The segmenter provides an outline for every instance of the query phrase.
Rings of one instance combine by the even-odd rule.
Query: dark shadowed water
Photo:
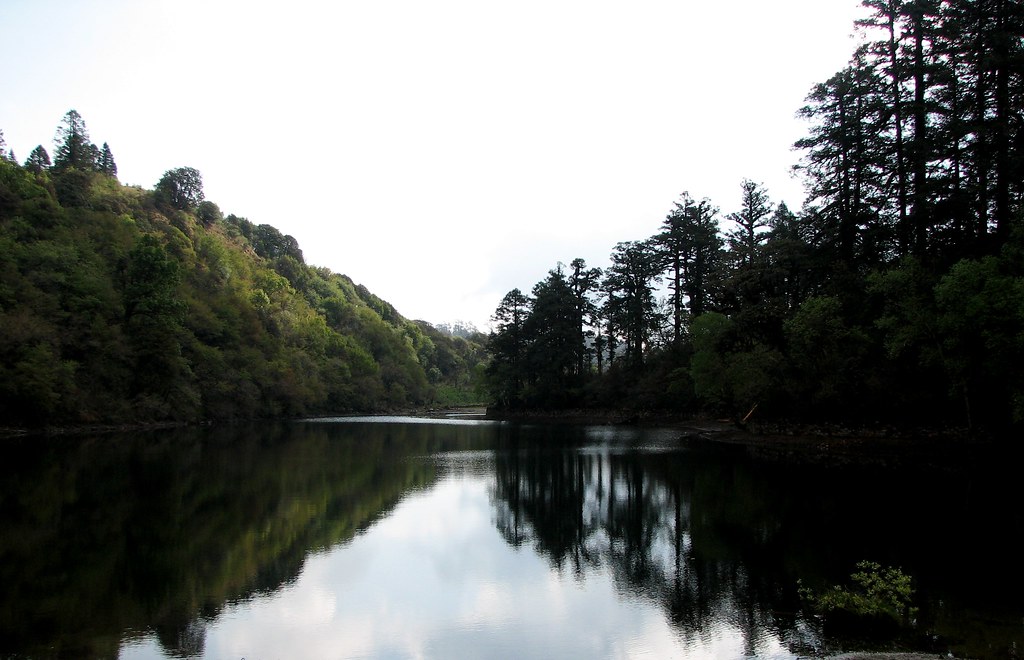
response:
[[[670,430],[375,418],[178,430],[90,438],[18,439],[0,445],[0,657],[67,658],[679,658],[808,657],[857,650],[913,650],[973,657],[1019,657],[1024,651],[1024,569],[1021,565],[1022,516],[1018,466],[899,472],[861,468],[791,467],[753,461],[737,450],[688,447]],[[798,580],[814,589],[845,582],[861,559],[899,567],[914,579],[916,619],[904,629],[834,629],[806,606],[797,593]]]

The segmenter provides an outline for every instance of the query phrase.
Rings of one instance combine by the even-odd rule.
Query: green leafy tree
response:
[[[857,409],[868,399],[861,390],[865,375],[865,361],[869,346],[868,339],[860,329],[849,324],[844,317],[840,299],[831,296],[811,297],[803,302],[796,314],[785,322],[785,333],[791,373],[789,381],[796,401],[808,403],[805,412],[823,413],[833,418],[863,412]]]
[[[980,260],[964,260],[958,263],[943,277],[935,288],[939,328],[941,336],[940,354],[953,392],[961,395],[967,425],[999,427],[1024,422],[1024,378],[1019,367],[1024,362],[1024,273],[1015,259],[987,257]]]
[[[214,224],[221,222],[225,218],[218,205],[213,202],[208,200],[201,201],[196,209],[196,217],[204,226],[209,227]]]
[[[724,314],[709,312],[695,319],[692,328],[693,355],[690,370],[695,394],[709,407],[717,412],[744,418],[759,407],[765,408],[764,404],[774,402],[778,397],[780,373],[783,362],[782,355],[775,349],[741,334],[737,323]]]
[[[204,199],[203,183],[201,174],[195,169],[190,167],[181,167],[166,171],[156,185],[155,192],[158,200],[174,209],[186,211],[193,211]]]
[[[908,623],[918,609],[912,605],[914,591],[911,577],[895,567],[883,567],[876,562],[862,561],[855,564],[858,570],[850,575],[851,586],[836,585],[821,593],[817,593],[801,584],[799,590],[801,597],[819,612],[828,613],[843,611],[853,615],[865,617],[889,617],[900,623]]]

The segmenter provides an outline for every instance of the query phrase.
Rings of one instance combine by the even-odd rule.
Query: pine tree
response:
[[[595,316],[598,309],[589,296],[597,291],[602,273],[601,268],[587,268],[585,260],[581,258],[575,258],[570,265],[572,270],[568,278],[568,283],[573,295],[574,305],[574,321],[576,332],[575,352],[576,356],[576,375],[582,375],[588,371],[589,367],[588,362],[592,352],[587,349],[586,342],[587,338],[595,335],[587,329],[588,324],[596,325]]]
[[[661,232],[653,238],[659,252],[662,271],[668,273],[674,342],[681,341],[685,323],[708,310],[712,296],[712,283],[721,265],[722,241],[718,234],[717,210],[706,197],[697,203],[688,193],[683,193],[663,222]]]
[[[631,241],[617,244],[611,256],[612,264],[606,275],[605,287],[609,290],[608,309],[607,314],[616,327],[623,332],[626,346],[625,355],[630,366],[641,366],[644,361],[644,351],[650,345],[653,334],[660,327],[662,319],[655,296],[655,288],[661,281],[661,258],[653,241]]]
[[[746,178],[741,185],[742,193],[741,210],[729,215],[728,219],[736,225],[735,229],[728,234],[728,241],[733,254],[738,257],[742,266],[749,267],[753,265],[758,251],[766,238],[762,230],[768,227],[772,210],[767,193],[762,186]]]
[[[0,129],[0,160],[7,160],[10,162],[14,162],[13,152],[8,152],[2,129]]]
[[[48,169],[51,165],[51,161],[48,153],[42,145],[37,145],[30,153],[24,164],[26,168],[38,174]]]
[[[99,171],[109,176],[116,178],[117,176],[117,166],[108,144],[104,142],[101,149],[98,164]]]
[[[61,171],[72,168],[84,171],[93,171],[97,169],[98,150],[90,141],[85,122],[76,110],[72,109],[66,113],[58,129],[54,139],[56,147],[53,164],[54,170]]]
[[[488,346],[493,358],[487,370],[489,384],[492,394],[499,405],[503,407],[515,407],[521,405],[525,378],[525,359],[527,347],[525,324],[533,302],[517,288],[506,294],[492,317],[496,328],[490,333]]]

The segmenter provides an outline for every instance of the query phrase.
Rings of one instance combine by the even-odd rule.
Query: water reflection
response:
[[[1023,641],[1019,598],[1024,580],[1016,557],[1022,530],[1019,496],[1008,478],[792,468],[753,462],[739,455],[684,449],[672,432],[609,427],[523,426],[469,422],[409,422],[397,418],[197,429],[85,439],[9,441],[0,468],[0,657],[510,657],[677,655],[787,657],[838,648],[797,600],[796,580],[814,585],[838,582],[862,558],[901,566],[916,579],[925,632],[938,634],[947,648],[975,657],[1001,657]]]
[[[478,443],[480,428],[449,428],[404,425],[381,426],[374,434],[357,425],[265,425],[165,431],[132,436],[113,435],[90,439],[28,439],[6,442],[0,464],[0,582],[0,655],[22,654],[34,657],[115,657],[124,631],[154,631],[168,655],[191,656],[203,652],[202,626],[196,621],[213,619],[226,604],[273,592],[297,578],[308,555],[346,542],[379,519],[408,491],[425,488],[437,479],[435,464],[406,458]]]
[[[549,558],[552,567],[579,576],[597,568],[608,568],[621,594],[653,600],[667,613],[685,647],[705,643],[728,632],[738,638],[743,656],[775,654],[781,644],[809,650],[821,645],[809,626],[788,613],[798,611],[789,577],[776,570],[763,570],[763,556],[770,552],[780,524],[760,515],[768,504],[753,484],[745,483],[695,454],[667,453],[647,449],[622,452],[605,446],[596,450],[567,453],[524,451],[501,454],[496,461],[495,501],[498,528],[512,546],[530,545]],[[719,518],[714,511],[725,501],[736,503],[734,510]],[[607,430],[596,431],[591,437],[600,438]]]

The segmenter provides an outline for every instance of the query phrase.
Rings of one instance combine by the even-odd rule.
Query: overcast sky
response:
[[[0,128],[21,162],[38,143],[53,155],[53,135],[67,109],[79,110],[95,144],[110,143],[122,182],[151,188],[167,169],[188,165],[202,172],[207,197],[224,211],[274,226],[298,240],[308,262],[346,274],[392,304],[405,316],[437,323],[464,320],[483,328],[503,295],[515,286],[527,291],[558,263],[580,257],[604,267],[616,242],[650,237],[682,191],[708,198],[726,214],[737,209],[742,178],[763,182],[774,201],[800,208],[804,189],[789,171],[799,157],[790,146],[807,131],[795,114],[812,86],[842,68],[853,51],[852,22],[860,14],[858,0],[492,1],[487,0],[239,1],[199,0],[1,0],[0,10]]]

